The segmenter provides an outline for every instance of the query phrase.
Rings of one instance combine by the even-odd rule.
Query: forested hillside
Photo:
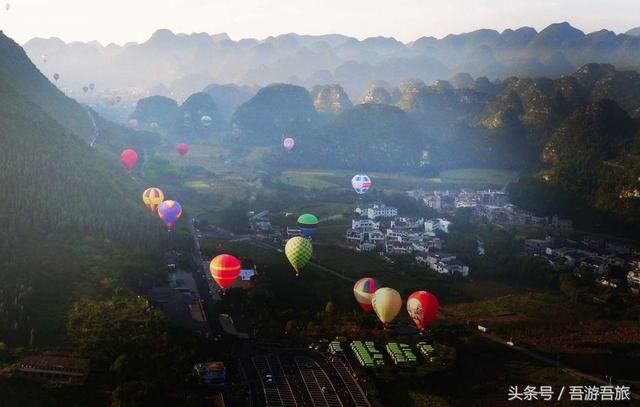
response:
[[[126,174],[119,164],[115,155],[103,149],[91,147],[85,138],[74,131],[84,131],[89,117],[81,106],[64,96],[41,75],[37,72],[17,45],[4,36],[0,38],[0,151],[0,184],[2,200],[0,245],[0,341],[13,345],[41,346],[58,343],[64,335],[66,311],[73,301],[83,297],[111,295],[121,287],[134,287],[141,282],[143,274],[150,273],[162,247],[161,223],[149,214],[138,201],[141,187]],[[96,117],[99,127],[105,127],[104,137],[126,140],[127,132]]]

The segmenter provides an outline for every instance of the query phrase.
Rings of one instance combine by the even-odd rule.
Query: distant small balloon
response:
[[[353,177],[352,182],[352,186],[355,191],[358,195],[362,195],[366,193],[370,189],[372,182],[369,176],[362,174],[358,174]]]
[[[182,156],[184,156],[189,152],[189,148],[188,144],[182,143],[180,144],[178,144],[176,148],[177,152]]]
[[[6,11],[9,11],[11,7],[10,3],[6,3],[5,7]]]
[[[43,54],[41,57],[42,61],[45,63],[49,62],[48,61],[48,57],[47,54]]]
[[[82,89],[85,94],[87,93],[89,89],[88,86],[84,86]]]
[[[136,151],[131,149],[127,149],[122,152],[120,158],[122,164],[130,173],[133,168],[134,168],[137,163],[138,157],[138,155]]]
[[[130,119],[128,122],[128,127],[133,130],[137,130],[138,126],[138,120],[134,119]]]
[[[158,130],[159,128],[159,127],[158,123],[154,122],[153,122],[151,123],[150,124],[150,129],[153,130]]]
[[[284,147],[287,151],[291,151],[294,147],[295,145],[295,141],[294,139],[289,137],[290,138],[285,138],[283,142]]]
[[[60,74],[58,73],[54,73],[53,76],[54,80],[57,81],[60,79]]]
[[[209,127],[212,123],[212,119],[210,116],[206,115],[204,116],[202,116],[201,121],[202,126],[207,127]]]
[[[89,84],[89,89],[92,91],[96,90],[95,89],[95,85],[96,84],[93,83]]]

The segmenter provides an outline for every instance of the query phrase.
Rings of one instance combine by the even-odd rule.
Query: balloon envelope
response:
[[[177,202],[172,200],[168,200],[162,202],[158,207],[158,215],[163,221],[166,225],[169,230],[172,230],[175,224],[180,218],[182,214],[182,210],[181,205]]]
[[[369,277],[365,277],[357,281],[354,286],[353,290],[356,300],[365,312],[369,312],[373,311],[373,308],[371,302],[373,296],[377,289],[382,288],[381,283],[374,279]]]
[[[435,319],[439,309],[439,300],[432,294],[425,291],[417,291],[410,295],[407,301],[407,311],[417,327],[422,331]]]
[[[295,140],[292,138],[285,138],[283,142],[284,148],[289,151],[290,151],[294,148],[295,144]]]
[[[122,165],[130,172],[135,166],[137,162],[138,158],[137,152],[131,149],[126,149],[128,150],[125,150],[121,153],[120,158]]]
[[[227,254],[223,254],[215,257],[210,264],[210,272],[213,278],[220,287],[224,290],[232,286],[240,273],[241,269],[241,262],[233,256]]]
[[[372,306],[376,314],[386,328],[395,318],[398,314],[402,306],[402,300],[400,294],[394,289],[386,287],[376,290],[371,300]]]
[[[57,73],[54,73],[53,77],[55,81],[58,81],[60,77],[61,76]]]
[[[162,190],[158,188],[153,187],[149,188],[143,192],[143,201],[146,206],[152,213],[156,213],[158,207],[160,203],[164,202],[164,195]]]
[[[357,174],[352,179],[352,186],[356,193],[360,195],[364,194],[371,188],[372,182],[368,175],[361,174]]]
[[[288,240],[285,247],[285,253],[289,261],[298,275],[303,268],[308,263],[312,256],[312,247],[311,242],[303,237],[297,236]]]
[[[130,129],[134,129],[134,130],[138,128],[138,120],[134,119],[130,119],[128,122],[128,126]]]
[[[178,145],[177,145],[176,149],[178,153],[182,156],[185,156],[189,151],[189,147],[187,144],[183,143]]]
[[[297,223],[302,232],[305,237],[311,237],[315,231],[316,228],[319,222],[317,217],[312,214],[303,214],[297,219]]]
[[[206,115],[201,117],[201,124],[205,127],[209,127],[212,123],[212,119],[210,116]]]

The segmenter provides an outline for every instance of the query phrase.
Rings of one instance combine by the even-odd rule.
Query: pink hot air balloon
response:
[[[189,147],[187,144],[183,143],[177,145],[176,149],[178,153],[182,156],[185,156],[189,151]]]
[[[295,141],[293,138],[287,137],[289,138],[285,138],[283,142],[284,147],[287,151],[291,151],[294,147],[295,145]]]
[[[126,149],[128,150],[125,150],[121,153],[120,158],[122,164],[130,173],[133,168],[134,168],[136,164],[138,159],[138,155],[135,150],[130,149]]]
[[[130,119],[128,122],[128,127],[133,130],[136,130],[138,127],[138,120],[134,119]]]

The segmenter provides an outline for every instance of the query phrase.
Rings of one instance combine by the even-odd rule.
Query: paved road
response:
[[[300,349],[285,349],[282,344],[272,344],[243,341],[239,359],[247,381],[251,389],[253,405],[280,406],[325,407],[371,407],[364,394],[355,380],[342,364],[344,372],[339,372],[323,354]],[[271,375],[273,382],[267,380],[267,375]]]

